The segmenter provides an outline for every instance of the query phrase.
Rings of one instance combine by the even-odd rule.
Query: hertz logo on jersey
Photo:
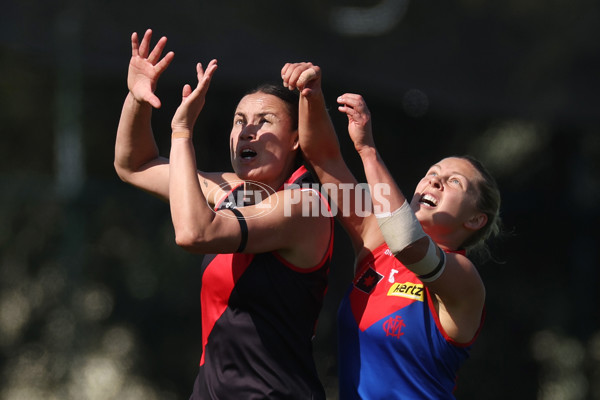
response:
[[[403,283],[396,283],[391,286],[387,294],[389,296],[397,296],[411,299],[416,300],[423,302],[424,300],[424,288],[422,284],[418,284],[413,282],[407,282]]]

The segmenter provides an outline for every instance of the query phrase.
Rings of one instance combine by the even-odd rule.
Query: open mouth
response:
[[[431,207],[436,207],[438,202],[438,201],[436,198],[429,194],[423,194],[419,200],[419,203],[427,205]]]
[[[252,159],[257,156],[257,154],[254,150],[247,148],[241,150],[240,155],[243,160],[248,160]]]

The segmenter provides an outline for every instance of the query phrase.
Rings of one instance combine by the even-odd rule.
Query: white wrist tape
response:
[[[381,231],[388,246],[393,253],[397,254],[409,245],[415,242],[426,235],[407,201],[405,201],[400,208],[391,213],[379,214],[375,215]]]
[[[426,236],[420,224],[406,200],[400,208],[392,213],[376,214],[376,218],[385,241],[392,252],[396,256],[409,245]],[[445,265],[445,256],[443,250],[439,250],[439,257],[437,254],[437,245],[429,238],[429,246],[427,252],[423,258],[416,263],[404,266],[417,275],[421,281],[430,282],[438,278],[443,272]]]

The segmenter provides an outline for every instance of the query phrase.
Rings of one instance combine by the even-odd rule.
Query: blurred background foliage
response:
[[[511,0],[505,2],[408,0],[192,1],[13,1],[3,2],[0,29],[0,398],[4,400],[39,399],[188,399],[200,355],[199,259],[176,247],[167,205],[120,182],[112,167],[114,139],[126,85],[131,33],[153,28],[156,37],[169,36],[168,48],[177,54],[157,88],[164,106],[153,114],[156,139],[163,154],[168,155],[170,122],[184,83],[194,83],[194,63],[220,60],[195,137],[200,169],[230,170],[227,140],[232,112],[242,94],[262,81],[277,81],[284,62],[311,61],[322,67],[325,94],[350,167],[363,180],[360,163],[345,134],[347,121],[336,110],[335,97],[345,92],[362,93],[371,109],[378,148],[407,195],[430,164],[447,155],[469,153],[483,160],[497,177],[503,194],[502,216],[509,236],[493,247],[497,261],[479,266],[488,291],[486,323],[471,357],[459,375],[457,395],[459,399],[600,399],[600,329],[598,208],[600,187],[600,45],[600,3],[590,0],[555,1]],[[353,259],[348,239],[338,225],[331,282],[315,340],[315,357],[330,399],[337,399],[335,316],[338,303],[351,278]]]

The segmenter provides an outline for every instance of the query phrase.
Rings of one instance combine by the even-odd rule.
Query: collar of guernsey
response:
[[[332,256],[334,235],[334,223],[333,216],[331,212],[331,207],[328,200],[319,190],[319,184],[315,180],[310,171],[302,164],[298,169],[296,169],[284,183],[280,187],[278,191],[284,190],[287,185],[299,185],[300,188],[304,188],[310,190],[314,190],[319,196],[327,210],[328,216],[330,219],[330,226],[331,234],[327,252],[319,264],[315,267],[305,271],[310,271],[319,268],[326,260]],[[214,210],[217,211],[230,207],[224,202],[229,196],[237,191],[242,189],[243,185],[243,181],[235,186],[216,203]],[[283,263],[294,269],[301,270],[284,260],[275,253],[274,253]],[[238,208],[234,206],[233,208]]]
[[[389,249],[386,243],[384,242],[372,251],[363,257],[363,259],[357,264],[356,269],[357,274],[360,271],[375,260],[379,254],[388,250]],[[446,254],[451,253],[462,254],[460,255],[466,256],[466,250],[462,249],[457,250],[443,250]]]

